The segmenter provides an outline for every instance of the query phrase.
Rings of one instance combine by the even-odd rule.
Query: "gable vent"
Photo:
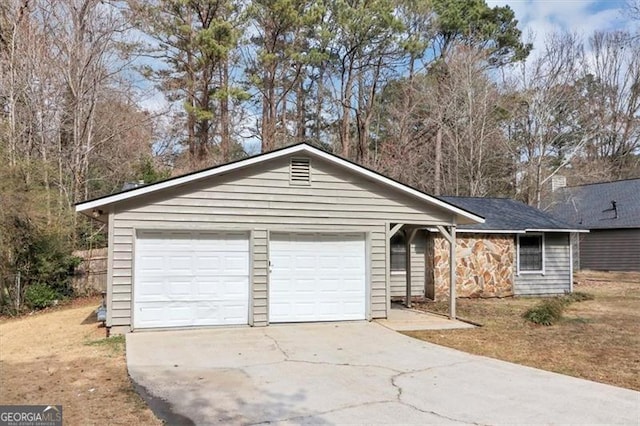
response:
[[[307,158],[292,158],[290,161],[290,183],[294,185],[310,185],[310,160]]]

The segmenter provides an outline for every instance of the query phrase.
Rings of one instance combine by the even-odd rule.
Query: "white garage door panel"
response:
[[[136,244],[134,295],[134,328],[141,328],[245,324],[248,320],[249,280],[249,244],[246,234],[239,233],[162,232],[158,231],[139,232]]]
[[[270,251],[271,267],[269,299],[269,314],[270,322],[294,322],[317,321],[354,320],[366,319],[366,268],[364,235],[359,234],[291,233],[289,234],[272,234],[270,240]]]

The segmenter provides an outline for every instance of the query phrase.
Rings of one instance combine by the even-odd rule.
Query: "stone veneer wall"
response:
[[[513,295],[516,254],[516,250],[514,236],[509,234],[465,234],[457,236],[456,259],[457,284],[456,289],[458,297],[504,297]],[[449,244],[444,238],[436,234],[431,234],[427,246],[427,254],[433,253],[433,262],[427,261],[428,272],[427,287],[435,288],[435,300],[449,299]]]

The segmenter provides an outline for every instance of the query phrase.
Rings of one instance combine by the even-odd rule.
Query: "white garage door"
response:
[[[271,271],[269,289],[269,322],[294,322],[317,321],[354,320],[365,319],[366,314],[365,267],[365,243],[363,234],[289,233],[287,234],[272,234],[270,240],[270,249]]]
[[[145,231],[138,234],[135,250],[134,305],[133,320],[135,328],[171,327],[248,324],[249,278],[249,245],[246,233],[220,233]]]

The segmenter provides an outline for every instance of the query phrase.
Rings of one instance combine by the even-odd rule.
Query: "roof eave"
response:
[[[457,224],[469,224],[484,223],[484,218],[480,216],[417,190],[357,164],[303,143],[224,165],[160,182],[92,200],[76,204],[75,211],[90,215],[90,211],[146,194],[187,184],[194,181],[226,173],[251,166],[255,164],[302,152],[321,157],[332,163],[340,165],[378,182],[406,193],[414,197],[435,205],[455,214]]]
[[[537,229],[531,228],[533,229],[526,229],[526,232],[560,232],[564,233],[568,232],[575,233],[587,233],[590,231],[586,229],[576,229],[572,228],[568,229],[561,228],[555,229],[551,228],[547,229]]]
[[[545,229],[529,228],[521,230],[507,229],[506,230],[500,229],[492,229],[470,228],[460,228],[456,231],[459,233],[481,233],[504,234],[523,234],[529,232],[566,233],[574,232],[579,233],[588,233],[590,230],[578,229]]]
[[[167,180],[102,197],[92,200],[76,204],[75,208],[76,212],[81,212],[105,206],[133,198],[150,193],[187,184],[197,180],[219,175],[235,170],[250,166],[254,164],[297,152],[305,146],[299,144],[290,147],[264,154],[252,157],[239,161],[173,178]]]
[[[457,231],[459,233],[479,233],[502,234],[510,234],[525,233],[525,230],[512,230],[492,229],[470,228],[458,228]]]

